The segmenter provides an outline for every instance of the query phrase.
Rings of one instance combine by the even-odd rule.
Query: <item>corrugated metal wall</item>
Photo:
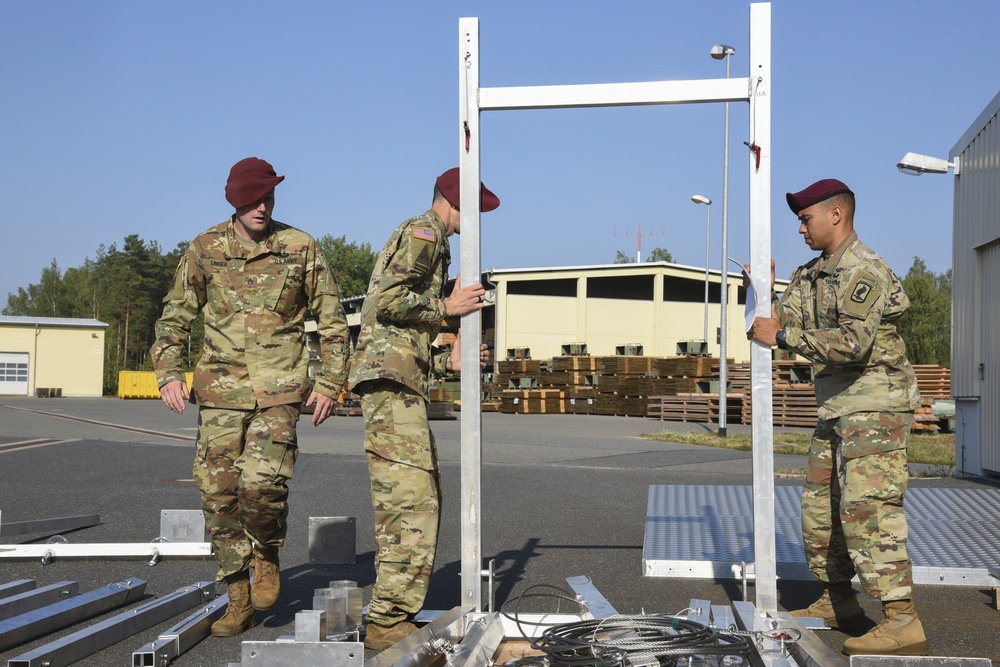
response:
[[[960,158],[959,173],[955,182],[955,199],[953,279],[952,392],[958,398],[980,398],[980,456],[982,467],[1000,473],[1000,124],[996,113],[1000,110],[999,93],[952,150],[951,156]]]

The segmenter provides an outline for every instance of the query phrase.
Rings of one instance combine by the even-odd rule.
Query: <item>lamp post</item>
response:
[[[727,437],[727,404],[728,382],[727,347],[728,274],[728,190],[729,168],[729,102],[725,103],[723,199],[722,222],[722,241],[720,310],[720,385],[718,431],[720,437]],[[736,52],[732,46],[720,44],[712,47],[710,54],[713,59],[726,59],[726,79],[730,79],[730,57]]]
[[[690,198],[695,204],[706,204],[708,213],[706,224],[706,250],[705,273],[704,308],[704,338],[707,350],[708,342],[708,311],[709,289],[709,265],[710,243],[710,229],[711,207],[712,201],[707,197],[700,195],[695,195]],[[723,270],[726,270],[724,265]]]

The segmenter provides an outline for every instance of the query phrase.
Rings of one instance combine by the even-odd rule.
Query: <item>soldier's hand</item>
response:
[[[460,371],[461,367],[461,329],[459,329],[456,335],[456,339],[452,346],[446,365],[446,369],[452,371]],[[485,368],[489,360],[489,350],[487,344],[480,343],[480,362],[481,368]]]
[[[446,300],[446,316],[461,316],[482,309],[485,296],[485,289],[479,282],[466,287],[460,287],[460,275],[456,277],[455,284],[451,294]]]
[[[750,329],[747,333],[747,339],[753,341],[769,346],[773,346],[777,344],[775,334],[781,327],[774,304],[772,302],[772,317],[768,318],[756,317]]]
[[[323,423],[327,418],[331,416],[336,405],[336,400],[315,391],[313,391],[306,403],[307,406],[315,405],[311,421],[314,427]]]
[[[187,385],[184,381],[176,380],[165,384],[160,388],[161,398],[165,405],[171,410],[178,414],[182,414],[185,409],[187,400],[189,396]]]

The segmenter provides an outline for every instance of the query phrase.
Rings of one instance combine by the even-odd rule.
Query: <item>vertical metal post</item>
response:
[[[750,6],[750,68],[749,72],[750,140],[751,145],[749,190],[750,198],[750,255],[752,283],[757,295],[756,316],[769,317],[771,313],[770,254],[770,228],[771,98],[770,94],[771,74],[770,52],[771,34],[770,3],[759,3]],[[773,402],[770,347],[751,342],[752,435],[753,453],[754,547],[756,606],[766,612],[777,611],[773,455]]]
[[[705,343],[705,353],[707,354],[710,342],[708,334],[709,284],[710,237],[711,202],[706,205],[707,210],[706,229],[706,251],[705,274],[704,297],[704,330],[703,335]],[[725,271],[725,266],[722,270]]]
[[[730,103],[726,101],[725,109],[723,198],[722,219],[721,227],[722,243],[720,286],[720,386],[718,428],[718,436],[727,437],[727,397],[728,375],[727,356],[728,312],[728,226],[729,162],[729,125]],[[730,79],[730,65],[732,55],[726,55],[726,78]]]
[[[461,383],[461,457],[462,565],[461,569],[462,605],[482,612],[481,554],[481,369],[479,364],[482,320],[480,311],[462,316]],[[461,18],[459,25],[459,106],[459,146],[461,221],[461,270],[463,284],[472,284],[480,281],[480,178],[479,37],[479,18]]]

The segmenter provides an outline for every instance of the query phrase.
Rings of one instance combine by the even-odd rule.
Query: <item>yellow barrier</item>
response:
[[[160,395],[155,372],[151,371],[120,371],[117,394],[119,398],[126,399],[142,398],[149,399],[159,399]],[[186,373],[186,381],[190,390],[193,380],[193,373]]]

